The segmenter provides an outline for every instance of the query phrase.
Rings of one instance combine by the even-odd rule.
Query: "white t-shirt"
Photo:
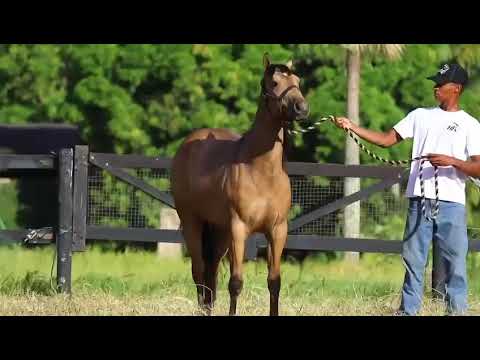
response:
[[[438,107],[433,108],[420,108],[411,112],[397,124],[394,128],[403,139],[413,138],[412,159],[416,157],[431,153],[447,155],[465,161],[471,156],[480,155],[480,123],[474,118],[464,111],[450,112],[445,111]],[[458,203],[465,204],[465,181],[468,177],[462,172],[451,166],[446,167],[439,167],[439,199]],[[411,165],[411,170],[406,193],[407,197],[421,196],[420,183],[418,173],[420,161],[414,161]],[[425,198],[435,199],[434,168],[427,160],[424,164],[423,175],[425,190]]]

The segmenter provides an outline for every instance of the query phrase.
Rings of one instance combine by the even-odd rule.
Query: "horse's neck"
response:
[[[257,112],[255,121],[252,127],[244,137],[241,152],[246,161],[260,170],[272,173],[282,169],[283,163],[284,130],[279,119],[272,118],[271,113],[262,104]]]

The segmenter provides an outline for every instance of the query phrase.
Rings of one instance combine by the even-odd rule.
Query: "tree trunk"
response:
[[[347,115],[350,120],[359,125],[359,95],[360,77],[361,55],[359,51],[355,51],[347,50],[348,82],[347,105]],[[344,237],[359,237],[360,233],[360,200],[344,208]],[[345,165],[357,165],[360,163],[359,154],[359,146],[347,135],[345,146]],[[344,185],[344,196],[347,196],[360,190],[360,178],[345,178]],[[346,252],[345,260],[356,263],[359,259],[359,253],[353,252]]]

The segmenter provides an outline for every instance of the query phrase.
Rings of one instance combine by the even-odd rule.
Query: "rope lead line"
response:
[[[389,160],[379,156],[365,147],[353,133],[350,129],[344,129],[347,134],[351,137],[360,148],[363,151],[375,160],[392,165],[408,165],[414,161],[420,161],[419,172],[421,195],[421,205],[423,214],[428,221],[432,221],[436,219],[439,213],[439,202],[438,179],[438,167],[434,166],[435,196],[435,202],[430,215],[427,215],[426,206],[425,191],[423,175],[423,171],[424,163],[429,160],[424,156],[416,157],[410,160]],[[297,130],[293,130],[287,129],[288,134],[299,135],[297,134],[310,132],[320,125],[329,120],[335,122],[335,116],[330,116],[328,117],[324,117],[317,121],[311,126]]]

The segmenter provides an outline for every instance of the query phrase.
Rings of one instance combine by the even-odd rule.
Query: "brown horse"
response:
[[[291,191],[289,178],[284,168],[284,152],[285,128],[289,122],[305,118],[308,114],[308,105],[299,88],[299,78],[291,71],[291,61],[286,65],[272,64],[265,54],[264,59],[264,76],[262,80],[262,91],[254,124],[242,137],[224,129],[202,129],[195,131],[187,137],[173,160],[172,169],[172,190],[177,210],[181,220],[183,236],[192,262],[192,276],[197,287],[198,303],[209,315],[215,303],[218,268],[221,260],[228,251],[230,264],[230,278],[228,287],[230,294],[230,315],[235,315],[237,300],[243,286],[243,266],[245,243],[250,235],[257,232],[265,234],[268,241],[268,287],[270,294],[270,315],[278,315],[278,301],[281,283],[280,278],[280,266],[281,256],[287,237],[287,217],[291,204]]]

